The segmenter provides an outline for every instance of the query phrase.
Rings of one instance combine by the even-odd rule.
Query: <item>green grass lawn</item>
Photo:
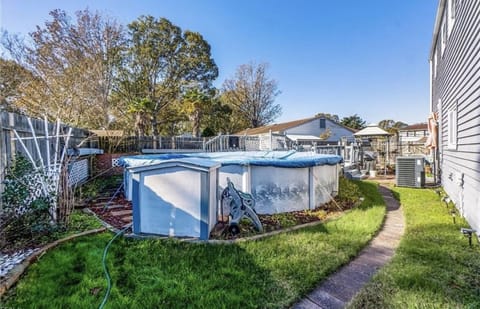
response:
[[[108,265],[112,276],[113,286],[106,308],[272,308],[287,307],[296,301],[337,268],[346,263],[358,253],[379,229],[385,215],[385,206],[375,184],[363,182],[358,184],[365,197],[363,204],[339,218],[316,226],[255,241],[226,245],[197,244],[170,240],[149,240],[117,239],[109,250]],[[102,270],[101,259],[104,247],[111,237],[110,232],[97,235],[84,237],[62,245],[48,253],[28,269],[27,274],[5,300],[6,308],[95,308],[101,303],[106,289],[106,283]]]
[[[68,227],[64,230],[58,232],[54,235],[58,239],[63,238],[71,235],[80,233],[89,230],[100,228],[103,226],[98,219],[91,215],[81,211],[75,209],[70,216]]]
[[[424,190],[401,188],[395,188],[394,190],[402,205],[406,220],[407,230],[391,263],[378,274],[357,297],[351,305],[350,308],[480,308],[480,251],[478,242],[473,239],[473,248],[468,247],[468,239],[460,233],[460,228],[469,226],[464,220],[457,217],[454,225],[451,215],[443,203],[433,190]]]

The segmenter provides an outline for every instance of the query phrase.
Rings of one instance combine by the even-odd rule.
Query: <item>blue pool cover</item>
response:
[[[223,166],[228,165],[244,165],[267,166],[271,166],[289,168],[295,168],[325,165],[335,165],[343,162],[342,157],[337,155],[328,155],[316,154],[308,152],[284,151],[258,151],[254,152],[226,152],[204,153],[171,154],[124,156],[119,158],[119,165],[126,167],[135,167],[149,165],[172,160],[180,160],[183,158],[193,159],[197,158],[203,160],[210,160],[221,163]]]

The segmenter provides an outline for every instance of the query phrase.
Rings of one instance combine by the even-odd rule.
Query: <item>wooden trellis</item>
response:
[[[30,195],[26,204],[40,197],[44,197],[51,201],[50,215],[56,221],[57,207],[57,198],[60,192],[60,176],[66,167],[65,161],[67,154],[68,145],[72,132],[70,127],[65,135],[61,130],[61,121],[57,119],[54,129],[54,134],[49,134],[47,117],[44,117],[44,137],[37,136],[30,117],[27,119],[31,132],[31,136],[21,137],[18,132],[14,129],[15,140],[19,142],[23,149],[26,156],[32,164],[34,171],[29,182],[30,191]],[[26,140],[33,140],[35,150],[39,160],[35,160],[29,148],[25,143]],[[43,142],[46,146],[46,151],[42,152],[39,145]],[[52,141],[54,146],[53,157],[50,151]],[[62,141],[65,141],[62,146]]]

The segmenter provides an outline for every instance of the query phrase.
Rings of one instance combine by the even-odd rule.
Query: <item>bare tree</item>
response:
[[[249,125],[253,128],[265,125],[275,120],[281,113],[281,106],[274,103],[276,96],[280,94],[276,81],[269,78],[267,73],[268,67],[268,63],[261,63],[257,65],[254,63],[250,63],[239,66],[233,79],[226,79],[223,85],[223,97],[228,104],[231,104],[240,115],[248,121]]]
[[[21,94],[15,102],[16,106],[27,111],[31,115],[37,116],[44,114],[52,118],[60,117],[64,121],[75,126],[102,127],[108,127],[113,115],[114,109],[111,105],[110,97],[117,65],[120,61],[120,52],[124,42],[124,33],[122,28],[115,20],[104,17],[97,12],[93,13],[87,10],[77,12],[74,23],[63,10],[55,10],[50,13],[52,20],[46,22],[43,27],[37,26],[36,30],[30,33],[30,40],[26,42],[10,36],[4,37],[3,44],[4,48],[10,52],[10,56],[32,73],[33,77],[21,90]]]
[[[2,107],[8,110],[16,110],[13,103],[17,100],[22,88],[24,88],[26,83],[32,79],[32,74],[27,70],[23,67],[14,61],[0,58],[0,103]]]

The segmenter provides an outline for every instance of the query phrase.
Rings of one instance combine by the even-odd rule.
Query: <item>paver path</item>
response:
[[[363,249],[355,259],[325,280],[313,291],[298,303],[292,307],[298,309],[302,308],[309,309],[319,308],[328,309],[344,308],[348,303],[383,265],[385,265],[392,258],[404,232],[404,220],[403,213],[397,200],[394,199],[390,190],[382,185],[380,185],[379,190],[383,197],[386,203],[387,209],[386,219],[382,228],[378,234],[370,243],[367,247]]]

